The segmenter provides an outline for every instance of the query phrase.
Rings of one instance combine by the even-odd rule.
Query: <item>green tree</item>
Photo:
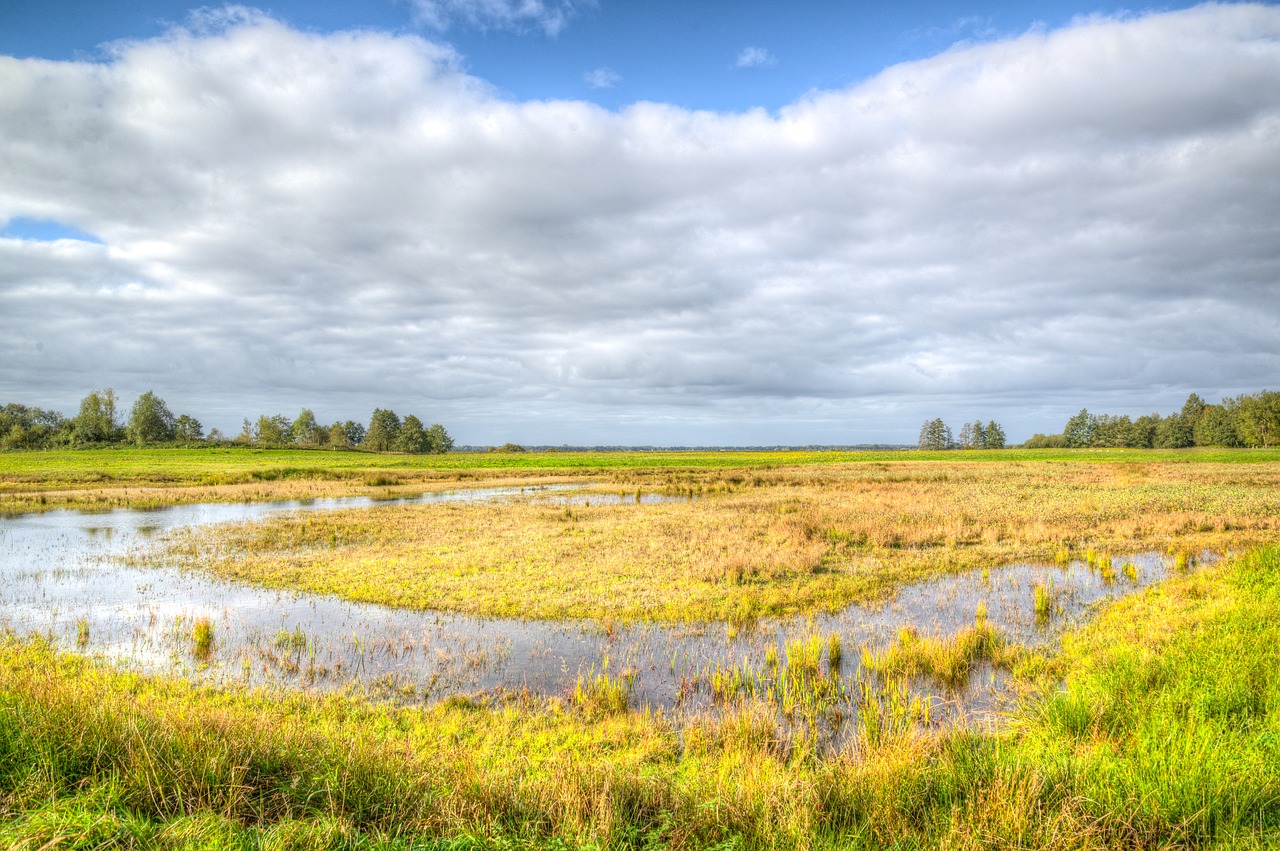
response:
[[[187,414],[182,414],[175,421],[174,439],[188,445],[203,440],[203,428],[201,423],[193,417]]]
[[[1004,449],[1006,446],[1006,435],[1001,425],[992,419],[986,426],[983,447],[989,449]]]
[[[137,399],[132,407],[127,430],[128,439],[139,446],[151,443],[170,441],[174,440],[176,419],[164,401],[152,391],[148,390]]]
[[[74,422],[74,439],[80,443],[90,443],[111,442],[119,439],[120,433],[117,410],[117,398],[114,390],[109,388],[102,391],[93,390],[81,400],[79,412]]]
[[[1265,390],[1257,394],[1237,397],[1229,406],[1233,414],[1239,438],[1244,445],[1255,447],[1268,447],[1280,445],[1280,393]]]
[[[44,448],[73,442],[73,422],[65,419],[59,412],[11,403],[0,409],[0,446],[9,449],[27,449]]]
[[[446,454],[454,447],[454,441],[442,424],[434,423],[426,431],[428,451],[433,454]]]
[[[260,416],[253,427],[253,440],[259,446],[267,448],[279,448],[289,445],[293,439],[290,430],[290,421],[282,414]]]
[[[1193,430],[1195,444],[1199,446],[1211,446],[1234,447],[1241,445],[1235,421],[1225,406],[1219,405],[1210,405],[1205,407]]]
[[[353,447],[360,446],[364,441],[366,434],[363,424],[352,420],[348,420],[341,424],[346,435],[348,447]]]
[[[370,423],[364,437],[363,446],[374,451],[381,452],[391,451],[395,445],[401,426],[399,417],[390,409],[375,408],[371,416]]]
[[[394,446],[396,451],[414,454],[420,454],[428,451],[429,447],[427,436],[422,423],[415,415],[410,414],[405,416],[400,426]]]
[[[295,445],[312,447],[317,446],[322,442],[323,434],[313,412],[309,409],[303,408],[296,419],[292,423],[290,427],[290,434]]]
[[[345,449],[350,448],[349,438],[347,432],[342,423],[335,423],[330,426],[328,436],[328,444],[331,448],[338,449]]]
[[[1063,435],[1067,447],[1077,448],[1091,446],[1096,419],[1086,409],[1082,409],[1079,413],[1069,419],[1063,431]]]
[[[952,432],[949,426],[945,424],[941,418],[926,421],[922,426],[918,442],[918,448],[922,450],[942,450],[952,448],[954,444]]]
[[[1133,445],[1142,448],[1150,448],[1155,447],[1159,425],[1162,420],[1160,413],[1154,413],[1147,415],[1143,415],[1134,420],[1132,431],[1134,441]]]
[[[1194,393],[1191,393],[1185,403],[1181,411],[1181,415],[1186,425],[1194,433],[1195,429],[1207,406],[1203,399]]]
[[[1155,446],[1159,448],[1182,448],[1194,445],[1194,434],[1191,427],[1181,414],[1174,414],[1162,419],[1157,428]]]

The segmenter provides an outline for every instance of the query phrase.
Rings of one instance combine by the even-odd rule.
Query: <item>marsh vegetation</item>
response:
[[[1042,463],[927,460],[913,453],[904,459],[720,466],[721,459],[689,456],[684,464],[470,470],[443,467],[257,480],[323,486],[369,501],[190,505],[160,511],[38,512],[2,520],[4,620],[10,632],[0,652],[0,842],[26,847],[596,847],[1264,847],[1280,839],[1280,633],[1277,469],[1272,458],[1171,460],[1145,452],[1110,461],[1077,454]],[[133,485],[186,502],[200,487],[194,477]],[[467,485],[501,483],[501,492],[446,496],[459,472]],[[26,501],[62,486],[24,482]]]

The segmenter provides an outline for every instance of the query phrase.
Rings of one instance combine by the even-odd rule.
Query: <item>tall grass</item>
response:
[[[1048,678],[1006,732],[922,733],[905,691],[864,681],[855,699],[867,720],[843,750],[827,754],[778,735],[776,708],[751,699],[681,730],[660,716],[514,698],[399,709],[344,696],[214,689],[113,671],[57,652],[40,639],[0,642],[0,846],[173,847],[439,847],[1030,848],[1081,849],[1274,846],[1280,839],[1280,549],[1270,547],[1110,605],[1095,622],[1067,636],[1053,665],[1066,684]],[[807,663],[808,641],[795,654]]]

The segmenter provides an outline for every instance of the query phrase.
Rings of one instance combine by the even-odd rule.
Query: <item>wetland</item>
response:
[[[53,475],[45,505],[28,477],[7,487],[29,508],[0,517],[0,618],[7,632],[0,713],[8,737],[46,755],[28,764],[11,749],[6,809],[16,825],[39,814],[65,824],[29,796],[116,817],[134,813],[155,837],[191,818],[235,847],[277,843],[285,827],[310,837],[302,847],[332,847],[334,834],[393,848],[426,837],[437,843],[698,847],[727,841],[746,847],[880,847],[899,834],[924,847],[977,843],[988,804],[1009,816],[1039,811],[1030,847],[1115,847],[1139,815],[1144,837],[1216,836],[1227,807],[1275,830],[1274,743],[1278,686],[1262,660],[1275,651],[1238,637],[1274,628],[1256,620],[1272,610],[1280,476],[1275,460],[1176,459],[1135,452],[1120,462],[1085,456],[1001,460],[768,458],[729,468],[695,456],[671,467],[613,459],[594,468],[468,470],[361,472],[357,478],[255,477],[265,496],[304,498],[234,501],[245,481],[200,503],[209,483],[131,480],[126,507],[114,479],[88,482]],[[1117,804],[1086,797],[1107,771],[1146,770],[1152,746],[1119,704],[1158,698],[1152,665],[1174,680],[1229,658],[1241,681],[1180,696],[1208,712],[1186,742],[1224,734],[1218,715],[1239,721],[1225,733],[1240,751],[1196,769],[1246,778],[1219,802],[1191,807],[1211,786],[1170,793],[1166,783]],[[191,796],[193,759],[272,764],[289,753],[295,768],[260,780],[257,803],[234,789],[246,779],[231,765],[200,794],[218,806],[165,801],[169,792]],[[99,744],[81,769],[34,719],[56,717]],[[134,761],[156,736],[175,749],[163,789]],[[1072,743],[1087,769],[1066,777],[1047,772],[1046,755]],[[114,725],[131,718],[149,738],[123,738]],[[411,797],[390,810],[378,782]],[[1220,647],[1202,628],[1211,621],[1233,639]],[[924,811],[908,814],[920,788],[929,788]],[[202,740],[213,729],[235,732],[222,744]],[[1117,693],[1117,675],[1144,685]],[[1065,824],[1072,840],[1048,841]],[[86,787],[109,803],[82,801]],[[405,772],[393,784],[381,764]]]

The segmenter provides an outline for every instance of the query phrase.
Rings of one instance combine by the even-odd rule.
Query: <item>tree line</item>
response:
[[[1085,408],[1069,419],[1060,434],[1036,434],[1023,445],[1028,448],[1122,447],[1145,448],[1181,448],[1197,446],[1230,447],[1280,447],[1280,392],[1265,391],[1224,399],[1219,405],[1208,404],[1196,393],[1191,394],[1179,412],[1164,416],[1154,413],[1132,419],[1126,415],[1092,414]]]
[[[122,414],[119,398],[112,389],[90,391],[81,401],[77,415],[69,418],[55,411],[13,403],[0,407],[0,449],[41,449],[109,445],[241,445],[268,448],[301,448],[364,449],[378,452],[431,453],[440,454],[450,451],[455,443],[441,423],[426,425],[412,413],[401,419],[393,410],[375,408],[368,426],[351,420],[322,425],[311,410],[304,408],[293,421],[281,414],[245,418],[240,434],[230,439],[215,427],[206,435],[200,421],[188,414],[175,415],[162,398],[151,391],[141,394],[131,407],[127,419]]]
[[[925,421],[919,433],[918,448],[924,450],[977,449],[1002,449],[1006,447],[1006,435],[1001,425],[992,419],[985,424],[978,420],[972,423],[965,423],[960,430],[958,438],[954,436],[952,429],[940,418]]]

